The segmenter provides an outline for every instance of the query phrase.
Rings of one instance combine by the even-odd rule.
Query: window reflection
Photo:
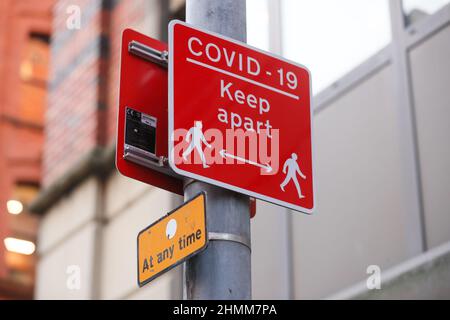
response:
[[[418,21],[419,21],[428,16],[429,16],[438,11],[446,5],[450,3],[450,0],[403,0],[403,9],[405,16],[405,23],[407,26],[413,24]]]
[[[387,45],[390,41],[391,37],[389,7],[388,0],[317,0],[313,1],[307,0],[282,0],[283,55],[306,66],[311,70],[313,81],[313,92],[317,93],[328,86]]]

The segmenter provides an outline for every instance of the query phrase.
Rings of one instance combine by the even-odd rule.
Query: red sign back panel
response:
[[[176,173],[226,188],[299,211],[312,214],[314,207],[312,132],[312,119],[310,73],[305,67],[264,52],[228,38],[196,28],[175,20],[170,26],[169,59],[169,131],[174,135],[169,141],[170,165]],[[256,147],[246,140],[246,150],[242,151],[236,145],[236,136],[229,137],[239,131],[257,138]]]
[[[123,175],[160,188],[182,195],[183,195],[183,188],[182,181],[173,177],[160,172],[124,159],[125,131],[125,111],[127,107],[151,116],[157,119],[156,134],[156,155],[167,157],[168,153],[167,138],[168,140],[168,113],[167,98],[168,90],[167,86],[168,82],[166,69],[156,64],[145,60],[132,54],[128,50],[128,45],[133,40],[160,51],[167,50],[167,44],[151,38],[130,29],[126,29],[123,33],[122,40],[120,81],[120,92],[117,133],[116,164],[118,170]]]

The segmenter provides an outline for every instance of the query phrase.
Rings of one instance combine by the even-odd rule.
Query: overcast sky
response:
[[[319,92],[387,45],[391,38],[389,10],[388,0],[282,0],[282,5],[283,55],[287,58],[303,64],[311,70],[313,78],[313,90],[315,94]],[[266,50],[269,46],[268,37],[268,0],[247,0],[248,34],[248,43]],[[419,8],[428,13],[434,12],[450,0],[404,0],[405,11],[410,11],[414,8]]]

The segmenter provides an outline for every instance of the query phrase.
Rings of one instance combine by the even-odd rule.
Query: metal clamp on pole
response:
[[[168,51],[161,51],[154,49],[139,42],[133,40],[133,41],[129,42],[128,49],[129,52],[143,59],[157,64],[165,68],[169,67],[168,66]]]
[[[250,239],[247,238],[239,235],[228,233],[227,233],[208,232],[208,237],[210,241],[230,241],[242,244],[245,245],[251,252],[251,243]]]

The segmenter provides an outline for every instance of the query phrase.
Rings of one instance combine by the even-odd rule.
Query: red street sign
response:
[[[123,31],[122,42],[120,81],[120,91],[117,132],[116,165],[119,172],[123,175],[172,192],[183,195],[183,188],[182,181],[173,176],[173,172],[164,167],[164,158],[167,162],[168,149],[167,145],[168,133],[167,84],[167,70],[162,66],[145,59],[146,53],[153,50],[161,52],[168,49],[166,44],[129,29]]]
[[[199,29],[178,21],[172,21],[169,28],[169,131],[171,135],[169,142],[169,163],[176,173],[222,187],[306,213],[312,213],[314,206],[314,192],[312,134],[311,79],[309,71],[305,67],[225,37]]]

